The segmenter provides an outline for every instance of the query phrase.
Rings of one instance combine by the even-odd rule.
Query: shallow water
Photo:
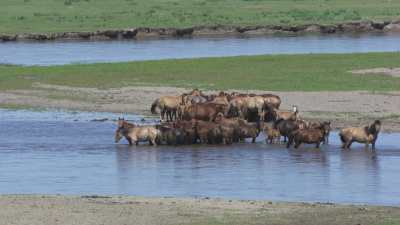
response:
[[[180,58],[190,58],[247,55],[272,54],[328,53],[382,52],[393,52],[400,51],[400,36],[392,34],[366,34],[362,35],[314,35],[292,36],[234,37],[191,38],[151,40],[99,41],[59,41],[37,42],[0,42],[0,64],[41,65],[54,65],[78,63],[113,62],[148,60]]]
[[[51,194],[68,194],[81,195],[88,194],[111,195],[171,196],[186,197],[200,196],[219,197],[234,199],[258,199],[288,201],[310,201],[348,203],[362,203],[388,205],[400,205],[400,181],[398,177],[400,170],[400,134],[381,134],[377,144],[377,151],[365,151],[362,145],[355,145],[351,151],[340,150],[336,132],[331,135],[331,144],[318,150],[310,146],[304,146],[297,150],[288,150],[280,145],[266,145],[260,135],[257,143],[235,144],[231,146],[207,146],[153,147],[145,145],[130,148],[125,141],[114,145],[113,135],[116,125],[111,122],[89,122],[88,117],[80,117],[83,113],[56,112],[53,120],[51,111],[43,120],[25,120],[30,111],[6,111],[2,110],[0,122],[0,194],[26,194],[30,193]],[[107,114],[110,118],[118,114]],[[62,118],[60,114],[68,115]],[[140,117],[129,117],[135,119]]]

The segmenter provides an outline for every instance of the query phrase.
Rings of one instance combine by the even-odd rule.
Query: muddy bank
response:
[[[0,205],[2,209],[0,212],[1,224],[38,225],[60,224],[64,225],[75,224],[106,224],[110,225],[137,224],[155,225],[162,224],[259,224],[291,225],[302,224],[350,225],[359,224],[368,225],[388,223],[399,221],[400,215],[400,208],[394,207],[351,205],[292,203],[279,203],[264,201],[245,201],[199,198],[180,199],[176,198],[148,198],[123,196],[81,196],[42,196],[20,195],[6,195],[0,197]]]
[[[108,112],[112,112],[124,114],[130,113],[156,117],[158,115],[151,115],[150,110],[150,106],[155,99],[163,95],[178,95],[189,91],[188,89],[171,87],[128,87],[112,89],[80,88],[35,83],[32,90],[17,90],[4,92],[0,92],[0,107],[13,108],[25,107],[67,109],[74,110]],[[359,91],[349,92],[271,92],[265,91],[249,90],[248,93],[271,93],[279,95],[282,100],[281,109],[291,109],[293,105],[298,105],[300,112],[300,117],[311,120],[331,120],[335,129],[350,126],[358,126],[367,124],[376,119],[381,119],[384,123],[383,130],[387,132],[400,131],[400,92],[376,93]],[[212,93],[212,91],[208,91],[205,93]]]
[[[124,39],[140,39],[153,38],[176,37],[222,36],[249,35],[249,36],[258,35],[285,34],[305,34],[309,33],[320,34],[347,33],[362,33],[379,32],[400,33],[400,19],[393,21],[386,21],[382,22],[376,21],[362,21],[343,23],[331,25],[324,25],[314,24],[287,26],[283,25],[251,26],[225,26],[221,25],[215,26],[199,26],[179,29],[177,28],[151,28],[145,27],[110,30],[102,30],[91,32],[70,32],[48,33],[32,33],[10,34],[0,34],[0,41],[12,41],[33,40],[37,41],[52,40],[101,40]]]

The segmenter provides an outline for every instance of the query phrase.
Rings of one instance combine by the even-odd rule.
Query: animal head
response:
[[[118,128],[122,128],[123,127],[125,122],[124,118],[118,118],[117,125],[118,123]]]
[[[328,136],[331,130],[331,123],[330,121],[326,121],[322,123],[322,126],[324,131],[325,137],[327,134]]]
[[[381,127],[381,123],[380,120],[375,120],[368,128],[368,133],[374,135],[375,135],[380,132]]]
[[[291,106],[293,107],[293,111],[294,113],[298,113],[298,107],[295,105]]]
[[[115,133],[115,143],[118,143],[121,139],[123,137],[122,132],[123,131],[119,128],[118,128]]]

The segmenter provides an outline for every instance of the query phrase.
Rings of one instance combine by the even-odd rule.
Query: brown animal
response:
[[[200,103],[202,104],[198,104],[186,106],[183,107],[182,119],[186,120],[190,120],[194,119],[208,121],[213,121],[218,113],[220,112],[226,115],[228,110],[228,106],[219,104],[211,103]]]
[[[197,137],[195,128],[195,124],[192,123],[192,121],[176,121],[174,125],[175,128],[181,128],[184,133],[184,143],[187,144],[195,144],[197,140]]]
[[[296,122],[297,121],[280,119],[276,121],[275,120],[273,128],[278,130],[280,133],[284,138],[284,142],[286,142],[290,135],[295,131],[299,129],[299,124]]]
[[[342,142],[342,148],[347,149],[349,149],[352,143],[355,142],[361,143],[365,143],[365,147],[368,148],[369,144],[372,144],[372,149],[375,149],[375,144],[377,139],[381,128],[381,124],[380,120],[375,120],[371,125],[363,127],[353,127],[342,129],[339,133],[340,138]]]
[[[239,140],[240,127],[239,124],[239,119],[235,118],[226,118],[222,113],[218,113],[215,119],[215,123],[219,124],[221,128],[223,137],[223,140],[224,144],[230,144],[234,142],[238,142]]]
[[[180,104],[182,100],[182,96],[162,96],[154,101],[151,107],[151,113],[156,114],[158,108],[160,115],[160,120],[164,122],[165,116],[166,113],[166,120],[168,121],[172,121],[177,118],[176,114]]]
[[[271,94],[260,94],[262,95],[258,95],[264,98],[265,105],[266,104],[268,104],[277,109],[279,109],[279,108],[281,104],[281,100],[279,96]]]
[[[229,105],[229,115],[232,116],[236,116],[241,118],[245,118],[246,108],[246,100],[247,96],[243,97],[244,96],[235,96],[230,100]]]
[[[223,138],[222,135],[222,131],[219,125],[212,122],[203,121],[199,120],[193,121],[193,123],[200,143],[205,144],[217,144],[221,143]]]
[[[196,88],[194,89],[190,92],[187,94],[194,96],[199,96],[206,97],[202,92],[202,91]]]
[[[207,102],[207,99],[204,97],[195,95],[195,96],[187,94],[183,94],[181,97],[182,99],[180,104],[184,105],[188,105],[195,104],[203,103]]]
[[[272,144],[275,140],[275,143],[279,143],[281,135],[278,129],[276,129],[272,126],[265,124],[264,127],[264,131],[266,138],[266,143]]]
[[[220,104],[228,106],[229,104],[229,100],[228,100],[229,98],[225,95],[221,95],[221,94],[218,96],[214,97],[212,101],[211,102],[216,104]]]
[[[131,146],[134,142],[137,146],[141,141],[149,141],[150,144],[156,146],[157,144],[157,140],[160,136],[160,131],[154,127],[152,126],[138,126],[127,122],[123,119],[119,119],[118,122],[118,127],[115,133],[115,142],[118,143],[122,137],[125,137]]]
[[[294,148],[298,148],[302,143],[311,144],[316,144],[316,148],[319,148],[320,144],[320,143],[324,141],[325,133],[325,127],[321,126],[317,128],[313,128],[299,129],[295,131],[289,136],[289,140],[286,148],[290,148],[294,141],[295,145]]]
[[[324,139],[323,143],[326,144],[330,143],[329,142],[329,137],[331,129],[331,122],[329,121],[325,121],[323,122],[314,122],[309,124],[308,126],[309,128],[313,128],[315,129],[320,127],[324,127],[324,131],[325,131],[324,135]]]
[[[260,124],[258,123],[248,123],[247,121],[239,119],[239,127],[240,125],[239,132],[239,136],[240,140],[245,141],[246,138],[252,138],[252,143],[254,143],[260,132]]]
[[[272,105],[268,104],[265,104],[264,108],[265,112],[270,115],[274,118],[271,120],[276,121],[281,119],[286,120],[291,120],[296,121],[298,118],[298,108],[297,106],[293,106],[293,110],[291,111],[289,111],[279,110]]]

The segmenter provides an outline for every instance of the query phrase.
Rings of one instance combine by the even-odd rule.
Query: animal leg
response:
[[[127,138],[127,140],[130,146],[131,145],[134,143],[132,143],[132,139],[131,138]]]
[[[157,146],[156,139],[154,137],[151,141],[153,146]]]
[[[353,141],[349,140],[351,141],[347,141],[346,143],[346,147],[344,148],[349,149],[350,149],[351,146]]]
[[[320,146],[320,142],[317,142],[316,144],[316,148],[319,149]]]
[[[253,137],[252,139],[252,143],[255,143],[256,139],[256,137]]]
[[[166,110],[164,109],[163,109],[160,114],[161,116],[161,121],[164,121],[165,117]]]
[[[297,144],[296,142],[294,147],[297,149],[301,144],[301,142],[297,142]]]

